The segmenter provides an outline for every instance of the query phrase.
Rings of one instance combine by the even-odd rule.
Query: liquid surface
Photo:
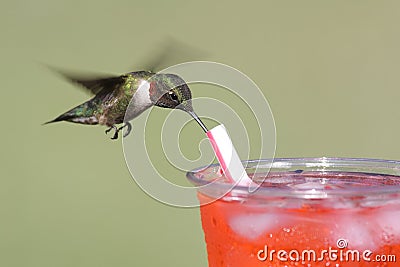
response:
[[[255,174],[251,175],[253,181],[260,184],[265,188],[269,187],[293,189],[314,189],[333,190],[337,189],[354,190],[361,189],[367,187],[384,187],[400,185],[400,178],[399,176],[375,174],[348,172],[320,172],[322,171],[312,172],[299,170],[292,172],[270,172],[268,176],[261,174]]]

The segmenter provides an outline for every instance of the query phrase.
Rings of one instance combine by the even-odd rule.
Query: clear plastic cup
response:
[[[247,187],[238,186],[221,198],[217,198],[232,186],[220,173],[218,164],[188,172],[187,177],[192,183],[198,186],[198,197],[202,205],[200,211],[207,249],[209,266],[308,266],[312,267],[327,266],[341,267],[356,266],[400,266],[400,162],[368,159],[328,158],[291,158],[287,159],[261,160],[244,162],[248,176],[261,185],[255,192],[250,193]],[[214,186],[204,187],[200,186],[214,181]]]

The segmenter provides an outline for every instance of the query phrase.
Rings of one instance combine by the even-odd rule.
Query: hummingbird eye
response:
[[[172,91],[170,91],[169,94],[170,98],[174,101],[178,101],[178,98],[176,94]]]

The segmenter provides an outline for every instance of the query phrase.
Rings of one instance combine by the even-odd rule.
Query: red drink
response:
[[[248,193],[248,188],[238,186],[222,198],[215,201],[215,197],[228,188],[223,177],[218,177],[218,172],[216,167],[190,173],[187,175],[196,185],[217,179],[221,181],[209,188],[199,188],[199,199],[202,204],[213,203],[201,206],[202,223],[207,245],[209,266],[310,266],[314,267],[338,266],[343,267],[354,266],[400,266],[400,162],[358,159],[275,159],[273,163],[266,161],[249,162],[247,170],[249,175],[255,181],[260,183],[261,187],[254,193]],[[251,173],[255,166],[260,166],[255,173]]]

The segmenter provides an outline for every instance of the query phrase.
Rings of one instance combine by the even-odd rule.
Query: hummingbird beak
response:
[[[203,123],[197,115],[192,109],[191,111],[187,111],[196,121],[204,131],[204,132],[208,132],[208,130],[204,123]]]

